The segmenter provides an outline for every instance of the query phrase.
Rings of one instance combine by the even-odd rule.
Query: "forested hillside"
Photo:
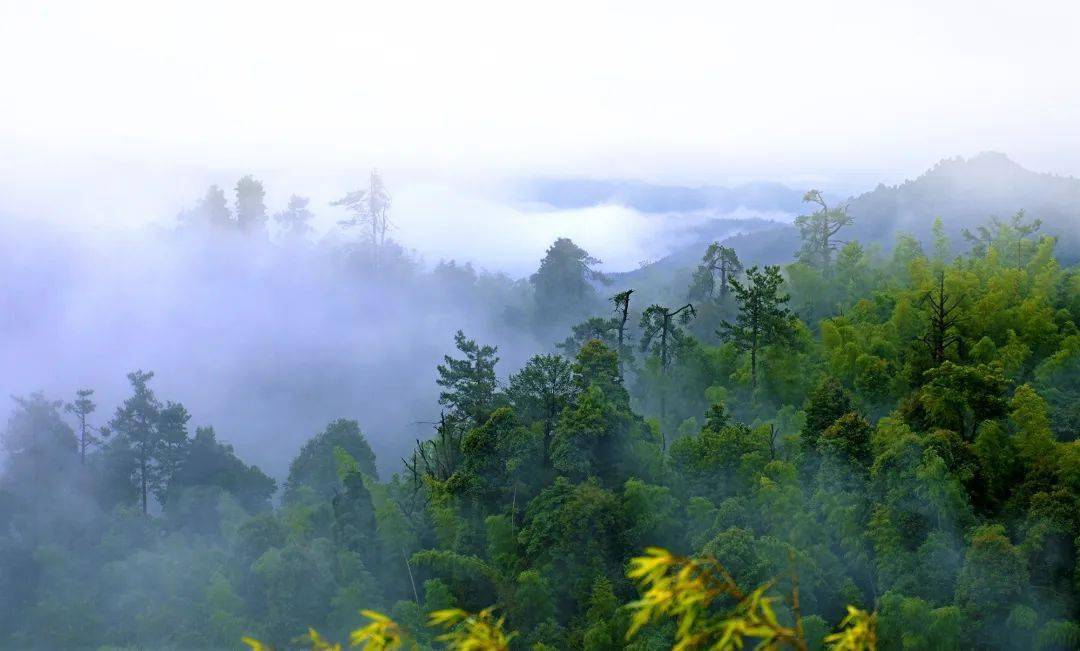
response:
[[[946,220],[907,216],[920,238],[899,231],[886,249],[860,240],[861,217],[809,191],[784,265],[758,265],[736,242],[702,246],[699,263],[682,286],[643,291],[627,277],[607,278],[587,252],[566,238],[555,241],[527,283],[492,277],[482,298],[505,327],[545,341],[525,363],[505,368],[498,347],[471,332],[446,330],[457,349],[433,369],[438,403],[414,415],[428,435],[399,442],[406,458],[377,461],[360,420],[332,419],[295,451],[280,482],[244,460],[209,427],[194,427],[187,407],[161,391],[151,369],[131,370],[127,395],[114,412],[98,408],[91,386],[71,396],[21,396],[3,432],[4,466],[0,481],[0,648],[238,649],[243,636],[278,649],[313,646],[325,638],[371,648],[549,649],[737,648],[764,640],[772,648],[1001,649],[1074,649],[1080,643],[1080,271],[1056,258],[1062,222],[1041,224],[1036,211],[971,225],[966,239]],[[369,237],[350,260],[390,283],[405,255],[386,238],[386,204],[374,179],[369,189],[342,199]],[[188,219],[235,235],[253,226],[240,199],[234,217],[212,191]],[[445,263],[439,281],[479,282],[473,269]],[[296,204],[279,221],[303,235],[306,205]],[[402,319],[424,320],[420,299]],[[406,296],[438,298],[439,284]]]
[[[856,240],[865,247],[878,247],[887,252],[905,235],[929,242],[935,219],[940,218],[955,254],[966,250],[968,240],[964,231],[986,238],[979,230],[992,220],[1007,221],[1023,210],[1057,237],[1056,255],[1064,264],[1075,264],[1080,258],[1080,230],[1075,226],[1080,215],[1080,179],[1035,172],[1024,168],[999,152],[984,152],[969,158],[956,157],[942,160],[921,175],[892,186],[880,184],[872,190],[846,199],[830,196],[829,203],[837,207],[845,206],[854,221],[844,232],[842,240]],[[799,228],[782,220],[719,220],[711,223],[711,235],[625,276],[627,283],[675,295],[693,271],[693,263],[712,239],[738,250],[743,260],[751,264],[787,264],[791,252],[799,247]],[[789,215],[798,212],[785,203],[776,205]]]

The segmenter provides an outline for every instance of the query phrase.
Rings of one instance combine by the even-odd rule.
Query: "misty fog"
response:
[[[565,2],[334,2],[0,1],[0,649],[33,651],[338,651],[347,648],[426,651],[901,650],[1080,650],[1080,84],[1075,83],[1080,3],[1029,2]]]
[[[69,227],[54,217],[102,210],[79,204],[38,209],[54,218],[34,219],[8,210],[0,224],[0,337],[0,396],[25,395],[41,390],[52,399],[70,399],[78,388],[94,388],[103,420],[127,392],[126,373],[138,369],[154,371],[157,393],[188,406],[195,425],[214,425],[220,439],[235,446],[238,454],[280,479],[299,445],[335,418],[357,419],[376,453],[382,473],[394,473],[417,439],[427,438],[439,414],[435,367],[453,348],[453,334],[459,328],[478,340],[498,346],[503,379],[538,350],[550,349],[567,334],[559,330],[540,333],[514,323],[510,313],[530,310],[528,278],[556,237],[570,237],[603,261],[605,272],[627,271],[698,239],[700,225],[754,216],[791,220],[788,214],[742,207],[723,216],[713,211],[654,214],[613,203],[564,210],[532,199],[506,184],[500,192],[471,191],[446,183],[423,183],[392,189],[392,237],[401,251],[401,267],[378,275],[349,253],[362,248],[363,234],[337,224],[345,215],[341,208],[311,203],[314,231],[301,239],[279,232],[249,236],[186,225],[182,215],[196,200],[177,205],[173,214],[151,215],[97,228],[92,224]],[[5,399],[0,416],[5,419],[13,403]],[[268,206],[271,215],[285,206]]]

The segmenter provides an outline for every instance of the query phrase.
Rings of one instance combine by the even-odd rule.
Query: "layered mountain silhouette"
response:
[[[849,211],[856,221],[845,233],[849,239],[878,242],[888,246],[899,232],[909,233],[921,240],[927,240],[935,218],[941,217],[948,233],[956,240],[963,229],[986,223],[992,217],[1006,219],[1022,209],[1029,217],[1043,220],[1043,232],[1059,237],[1059,254],[1067,261],[1076,260],[1080,251],[1080,179],[1035,172],[1025,169],[1000,152],[984,152],[968,159],[958,158],[945,159],[917,178],[895,186],[879,185],[876,189],[848,201]]]
[[[890,247],[899,233],[906,233],[928,243],[935,218],[941,218],[955,248],[964,248],[962,231],[984,224],[994,217],[1005,220],[1021,210],[1029,217],[1043,220],[1042,233],[1057,236],[1059,259],[1068,264],[1080,259],[1080,179],[1029,171],[999,152],[984,152],[967,159],[959,157],[943,160],[919,177],[894,186],[879,185],[876,189],[845,201],[855,222],[844,231],[841,238]],[[778,226],[728,238],[728,245],[736,247],[742,257],[754,262],[775,263],[787,261],[798,247],[797,233],[792,226]],[[804,204],[799,211],[810,208]]]
[[[1042,219],[1042,232],[1058,237],[1057,253],[1059,260],[1067,264],[1080,261],[1080,179],[1029,171],[999,152],[984,152],[967,159],[960,157],[945,159],[918,177],[893,186],[880,185],[873,190],[839,203],[846,204],[855,222],[843,231],[840,240],[855,240],[889,250],[900,233],[908,233],[928,245],[935,218],[941,218],[954,248],[962,251],[968,246],[962,235],[964,229],[973,229],[995,217],[1006,220],[1022,209],[1029,218]],[[617,275],[619,282],[670,289],[688,283],[689,270],[696,265],[709,242],[718,240],[734,248],[746,264],[783,264],[791,261],[800,245],[798,231],[792,225],[760,219],[730,219],[718,218],[700,226],[696,231],[698,238],[659,260],[632,272]],[[802,203],[799,191],[799,205],[785,203],[786,211],[795,215],[812,207]]]
[[[791,213],[800,210],[802,192],[777,182],[754,182],[733,187],[711,186],[692,187],[661,185],[632,180],[542,179],[527,181],[519,189],[519,194],[525,199],[546,204],[559,209],[574,209],[606,204],[618,204],[646,213],[704,213],[719,216],[743,209],[755,212]]]

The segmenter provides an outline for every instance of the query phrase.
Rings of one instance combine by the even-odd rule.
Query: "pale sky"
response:
[[[59,176],[73,193],[117,174],[184,179],[159,201],[189,200],[216,169],[325,178],[362,173],[371,166],[420,180],[501,178],[534,175],[624,177],[683,183],[724,183],[752,179],[875,185],[918,173],[944,157],[998,149],[1031,169],[1080,176],[1080,2],[804,2],[401,2],[79,2],[0,0],[0,175],[9,196],[46,195]]]
[[[285,166],[309,155],[330,164],[365,158],[430,170],[460,165],[486,172],[521,169],[702,177],[718,173],[827,174],[862,166],[893,168],[982,149],[1001,149],[1038,167],[1080,173],[1080,122],[1080,2],[1024,2],[517,2],[65,2],[4,0],[0,14],[0,67],[4,97],[0,104],[0,138],[15,146],[59,155],[69,150],[210,165],[248,164],[253,157]]]

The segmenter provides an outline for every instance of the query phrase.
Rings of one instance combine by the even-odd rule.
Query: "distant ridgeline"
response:
[[[414,348],[439,339],[452,318],[482,332],[477,340],[458,328],[450,350],[427,376],[404,364],[369,373],[346,350],[367,339],[327,328],[316,334],[345,341],[330,357],[287,337],[264,340],[274,365],[252,365],[244,378],[257,385],[279,376],[298,381],[271,395],[297,394],[296,408],[330,409],[324,395],[340,384],[356,394],[326,426],[285,452],[293,458],[280,485],[157,389],[152,371],[131,371],[127,396],[110,415],[87,387],[60,401],[38,393],[18,398],[0,438],[0,649],[224,649],[340,651],[349,648],[472,651],[763,649],[855,651],[910,649],[1080,649],[1080,266],[1060,263],[1057,249],[1076,260],[1074,201],[1078,181],[1028,173],[997,154],[946,162],[914,181],[862,195],[843,208],[810,189],[792,226],[772,226],[698,248],[695,268],[680,279],[669,261],[613,277],[598,270],[598,260],[568,238],[556,239],[526,282],[476,273],[470,266],[444,262],[430,272],[413,265],[388,238],[389,200],[377,178],[344,199],[368,236],[350,273],[317,275],[307,289],[340,282],[352,296],[367,286],[395,287],[402,303],[338,312],[351,331],[377,317],[388,325],[359,354],[368,357],[399,340]],[[243,252],[266,221],[257,181],[238,182],[238,219],[231,219],[220,189],[209,193],[191,237],[233,232],[226,253]],[[359,425],[379,421],[397,401],[403,422],[426,427],[380,478],[376,453]],[[232,427],[271,447],[278,430],[249,415]],[[194,379],[230,395],[230,412],[243,409],[244,395],[211,371]],[[281,221],[299,238],[308,219],[304,201],[295,199]],[[192,355],[208,336],[189,345],[169,330],[154,340]],[[539,342],[519,362],[507,342],[513,333]],[[195,294],[162,285],[176,303]],[[242,320],[245,339],[266,322]],[[468,310],[439,312],[440,297]],[[765,255],[787,264],[758,266]],[[320,306],[296,301],[288,312]]]
[[[941,217],[948,235],[957,236],[965,229],[974,229],[994,216],[1005,221],[1022,209],[1029,218],[1042,220],[1042,231],[1058,237],[1057,254],[1063,263],[1075,262],[1080,256],[1080,179],[1033,172],[1025,169],[1001,153],[985,152],[969,159],[957,158],[943,160],[918,178],[891,187],[883,185],[850,201],[849,212],[855,219],[847,237],[865,242],[880,242],[889,247],[897,232],[907,232],[923,242],[929,239],[934,219]],[[963,238],[953,237],[954,245],[963,245]]]
[[[720,215],[733,212],[742,208],[754,211],[794,213],[801,209],[801,192],[775,182],[754,182],[730,188],[717,186],[684,187],[659,185],[630,180],[544,179],[527,182],[520,190],[521,196],[528,200],[545,203],[560,209],[581,208],[611,203],[625,206],[646,213],[707,212]]]
[[[1070,264],[1080,260],[1080,179],[1028,171],[1000,153],[985,152],[969,159],[957,158],[945,159],[917,178],[895,186],[878,185],[875,189],[837,204],[845,205],[854,222],[844,230],[844,239],[891,250],[898,234],[907,234],[924,243],[931,240],[934,221],[939,217],[956,253],[968,247],[962,231],[974,231],[994,217],[1006,222],[1021,210],[1029,220],[1042,220],[1040,233],[1053,235],[1059,240],[1055,250],[1061,263]],[[644,211],[646,206],[663,206],[663,210],[676,211],[681,204],[688,210],[700,210],[707,205],[722,214],[721,206],[730,207],[733,201],[744,207],[766,211],[771,207],[792,214],[807,212],[801,193],[777,184],[754,184],[730,190],[722,188],[664,188],[629,182],[553,182],[541,186],[547,195],[566,204],[583,203],[604,194],[613,202],[628,198],[625,204]],[[762,219],[718,220],[700,229],[701,239],[642,269],[625,275],[626,280],[650,285],[682,282],[709,241],[717,239],[738,251],[742,260],[754,264],[783,264],[791,261],[800,245],[800,235],[795,227]],[[722,197],[710,205],[710,196]],[[710,227],[712,238],[704,233]]]

